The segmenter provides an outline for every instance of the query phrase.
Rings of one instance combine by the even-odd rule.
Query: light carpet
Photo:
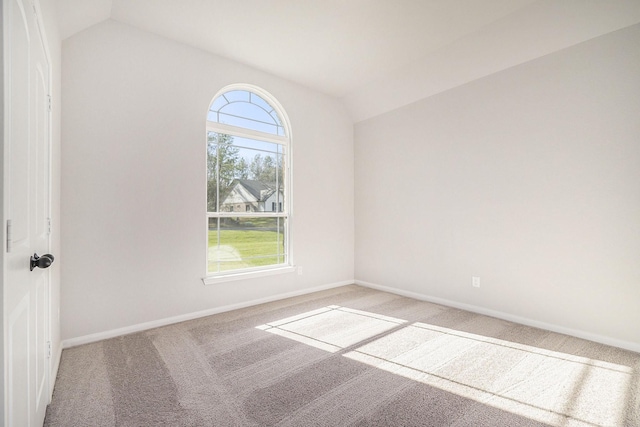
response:
[[[47,411],[45,426],[401,426],[613,426],[640,427],[640,354],[468,312],[352,285],[238,310],[64,350],[52,402]]]

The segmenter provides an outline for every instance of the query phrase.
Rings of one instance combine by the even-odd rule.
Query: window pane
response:
[[[272,114],[272,112],[275,119],[276,119],[278,124],[282,124],[274,111],[273,107],[263,99],[257,95],[252,93],[251,96],[251,102],[265,110],[267,113]]]
[[[271,125],[276,125],[278,124],[270,114],[262,108],[253,104],[242,102],[235,102],[223,107],[220,111],[221,115],[242,117],[254,121],[259,121]]]
[[[286,218],[264,218],[250,217],[248,218],[209,218],[209,227],[208,272],[214,273],[247,268],[282,264],[286,262],[284,236]]]
[[[250,94],[248,91],[240,90],[232,90],[234,91],[229,91],[224,93],[222,96],[223,97],[230,102],[246,102],[246,103],[250,102]]]
[[[223,107],[228,104],[228,101],[222,96],[220,96],[213,102],[210,108],[210,113],[214,113],[215,114],[209,116],[213,117],[216,117],[215,113],[221,109]],[[216,121],[217,121],[217,119],[211,119],[209,120]]]
[[[283,146],[268,142],[230,136],[209,131],[208,162],[208,212],[284,212],[284,195],[285,191],[283,171],[284,159]]]
[[[284,129],[281,119],[270,104],[256,94],[247,91],[235,90],[224,93],[213,101],[207,116],[207,120],[281,136],[285,135]]]
[[[233,145],[233,137],[229,135],[212,132],[208,132],[207,153],[207,210],[210,212],[218,212],[219,198],[224,198],[234,178],[238,159],[237,154],[237,150]]]

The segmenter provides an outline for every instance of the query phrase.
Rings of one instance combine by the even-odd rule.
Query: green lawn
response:
[[[210,272],[216,272],[219,260],[220,271],[226,271],[236,269],[278,264],[284,261],[282,255],[284,250],[282,241],[283,235],[274,231],[252,230],[230,230],[220,229],[220,248],[218,248],[217,234],[215,230],[209,230],[208,240],[209,248],[209,259],[208,264]],[[256,224],[264,218],[256,218],[251,221],[257,227],[268,224]],[[280,245],[280,260],[278,260],[278,245]]]

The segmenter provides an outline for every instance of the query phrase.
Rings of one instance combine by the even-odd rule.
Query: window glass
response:
[[[212,275],[288,265],[290,261],[289,245],[288,206],[290,202],[287,173],[290,161],[288,154],[289,140],[272,136],[286,136],[285,128],[276,109],[261,96],[246,90],[230,90],[213,100],[207,116],[207,207],[208,225],[207,274]],[[254,131],[251,138],[233,132],[233,128],[216,126],[218,123]]]
[[[270,104],[257,94],[248,91],[238,90],[232,90],[217,97],[211,105],[210,109],[207,116],[208,121],[220,123],[238,127],[281,136],[285,136],[284,128],[282,124],[282,121],[277,112]]]
[[[284,242],[285,219],[244,216],[240,218],[209,218],[209,238],[208,269],[209,273],[220,273],[251,268],[279,265],[286,262],[286,250]]]

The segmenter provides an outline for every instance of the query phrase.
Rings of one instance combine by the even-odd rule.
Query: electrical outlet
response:
[[[480,287],[480,278],[478,277],[473,276],[472,279],[472,286],[478,288]]]
[[[298,266],[297,269],[297,274],[301,276],[302,274],[303,276],[303,268],[302,266]]]

